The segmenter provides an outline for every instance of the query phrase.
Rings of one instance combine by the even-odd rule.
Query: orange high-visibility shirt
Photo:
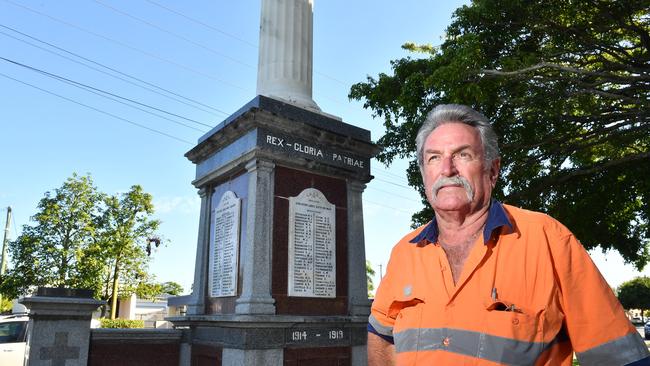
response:
[[[585,250],[570,231],[557,221],[546,215],[509,206],[493,200],[488,216],[486,228],[467,258],[461,276],[455,286],[445,252],[437,243],[437,227],[435,220],[405,236],[393,249],[386,273],[377,291],[369,320],[369,330],[387,338],[394,337],[397,365],[571,365],[574,350],[581,365],[624,365],[641,360],[650,362],[648,350],[640,336],[625,315],[623,309]]]

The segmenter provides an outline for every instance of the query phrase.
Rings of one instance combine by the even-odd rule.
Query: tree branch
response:
[[[543,177],[535,180],[529,185],[529,189],[523,192],[519,192],[508,195],[508,199],[515,199],[520,198],[525,194],[529,195],[538,193],[550,186],[559,185],[579,176],[585,176],[614,167],[632,162],[646,159],[650,159],[650,152],[645,152],[638,154],[625,156],[619,159],[607,161],[602,163],[593,165],[589,167],[580,169],[565,170],[550,176]]]
[[[610,80],[617,80],[622,83],[630,83],[630,78],[637,79],[646,81],[650,81],[650,78],[643,75],[624,77],[615,74],[591,71],[568,66],[565,66],[549,62],[540,62],[540,63],[521,69],[510,71],[505,71],[490,69],[481,69],[480,72],[492,76],[518,76],[542,69],[547,68],[578,74],[606,78]]]

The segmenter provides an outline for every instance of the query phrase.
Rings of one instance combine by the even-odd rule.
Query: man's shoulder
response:
[[[556,220],[547,214],[540,212],[526,209],[507,204],[502,204],[510,219],[516,221],[528,223],[542,223]]]
[[[510,219],[514,224],[514,225],[520,229],[529,228],[540,228],[546,231],[549,230],[556,231],[560,234],[570,234],[570,231],[560,222],[556,219],[545,213],[526,209],[506,204],[502,204]]]

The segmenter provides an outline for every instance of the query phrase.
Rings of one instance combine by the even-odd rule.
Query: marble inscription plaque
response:
[[[336,272],[335,205],[328,202],[324,195],[317,189],[309,188],[304,190],[296,197],[289,197],[289,222],[288,295],[300,297],[319,297],[332,298],[336,297]]]
[[[235,193],[231,191],[227,191],[223,195],[218,205],[213,212],[213,239],[211,244],[210,253],[209,284],[211,297],[219,297],[236,296],[238,273],[239,241],[239,237],[241,214],[241,199],[236,197]]]

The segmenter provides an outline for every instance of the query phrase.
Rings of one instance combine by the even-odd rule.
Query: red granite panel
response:
[[[327,348],[308,348],[286,349],[284,351],[284,366],[298,366],[302,365],[317,366],[351,366],[351,351],[349,347],[329,347]]]
[[[276,166],[274,183],[275,185],[273,235],[272,295],[276,302],[276,314],[305,315],[347,315],[347,192],[345,180],[325,176],[280,166]],[[315,188],[322,192],[328,201],[336,205],[336,298],[315,298],[293,297],[287,296],[288,274],[288,198],[298,196],[305,188]]]
[[[128,344],[112,342],[106,343],[96,341],[92,341],[90,346],[88,364],[90,366],[178,366],[179,362],[180,348],[179,343],[148,344],[144,343],[138,344]]]
[[[222,348],[214,346],[202,345],[196,344],[192,345],[191,364],[193,366],[217,366],[222,364]]]

